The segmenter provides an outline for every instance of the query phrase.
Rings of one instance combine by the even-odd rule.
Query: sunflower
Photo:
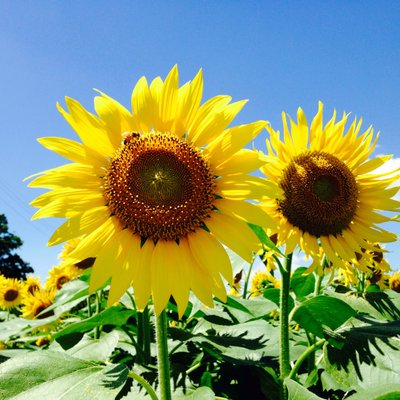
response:
[[[280,280],[275,278],[268,270],[264,271],[259,271],[255,272],[252,278],[251,285],[251,297],[260,296],[266,288],[280,288]]]
[[[90,257],[75,263],[70,263],[68,259],[68,255],[75,249],[82,239],[83,238],[76,238],[70,240],[65,243],[61,252],[58,256],[62,261],[58,267],[68,267],[68,270],[72,277],[77,277],[81,275],[85,270],[93,266],[95,259],[94,257]]]
[[[48,276],[46,280],[45,288],[48,290],[60,290],[63,285],[68,282],[72,279],[76,277],[73,271],[72,271],[67,264],[66,266],[55,266],[49,271]]]
[[[226,300],[226,290],[222,278],[232,283],[232,266],[223,244],[250,262],[259,245],[258,240],[248,223],[268,225],[274,221],[249,200],[260,200],[269,184],[264,178],[248,175],[266,162],[264,154],[243,147],[257,136],[266,125],[265,120],[227,128],[247,101],[231,102],[231,97],[223,95],[214,97],[201,104],[203,82],[201,69],[194,79],[179,87],[178,81],[178,68],[174,66],[164,81],[159,76],[148,85],[145,76],[139,80],[132,92],[132,113],[108,96],[100,92],[93,104],[98,115],[90,114],[75,100],[66,97],[68,112],[58,105],[59,110],[81,139],[83,143],[63,138],[43,138],[38,141],[45,147],[69,159],[73,162],[41,173],[29,186],[51,189],[30,203],[39,209],[33,218],[60,217],[69,219],[50,237],[49,246],[82,236],[85,236],[67,258],[73,263],[95,257],[89,289],[94,290],[111,277],[109,305],[118,300],[131,283],[134,288],[138,308],[145,307],[151,295],[157,315],[164,309],[170,297],[174,298],[181,316],[187,306],[190,289],[206,305],[213,306],[213,294],[222,300]],[[276,190],[271,186],[270,195]]]
[[[24,290],[25,293],[28,294],[32,295],[35,291],[39,290],[43,289],[42,288],[39,277],[28,276],[26,280],[26,281],[23,282]]]
[[[25,297],[23,306],[21,308],[22,313],[22,317],[28,319],[40,319],[48,317],[55,314],[51,309],[51,311],[43,312],[48,307],[53,304],[54,299],[56,291],[55,289],[46,290],[42,289],[34,291],[34,293]]]
[[[389,278],[389,288],[394,291],[398,293],[400,293],[400,271],[395,271]]]
[[[12,278],[3,278],[0,283],[0,308],[6,309],[8,310],[17,307],[21,303],[23,296],[23,284],[19,280]]]
[[[276,233],[278,246],[285,244],[285,252],[290,255],[297,244],[309,256],[314,259],[311,270],[321,264],[322,258],[325,253],[333,267],[347,268],[349,264],[357,265],[357,253],[361,253],[361,249],[372,251],[378,250],[373,242],[394,242],[398,236],[381,228],[378,224],[392,220],[398,220],[398,215],[392,218],[379,212],[399,212],[400,202],[392,198],[398,191],[399,187],[390,187],[399,177],[398,170],[378,173],[374,170],[388,161],[392,156],[381,156],[369,159],[378,139],[371,126],[360,136],[361,121],[354,120],[349,129],[345,132],[348,115],[344,114],[341,120],[336,123],[336,112],[326,125],[323,124],[323,105],[319,102],[319,109],[309,128],[303,111],[299,107],[297,124],[290,118],[290,131],[284,113],[282,117],[284,132],[282,141],[278,133],[268,126],[270,138],[267,142],[268,154],[270,162],[260,169],[281,190],[281,197],[269,198],[262,203],[262,208],[276,220],[277,228],[268,233]]]

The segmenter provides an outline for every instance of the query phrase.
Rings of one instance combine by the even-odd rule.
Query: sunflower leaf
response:
[[[289,396],[289,400],[322,400],[322,398],[318,396],[311,392],[301,385],[293,380],[289,379],[285,379],[285,384],[287,387]]]
[[[331,330],[334,330],[338,328],[350,318],[356,315],[357,313],[353,308],[343,301],[336,298],[322,295],[310,299],[301,304],[294,312],[292,316],[292,319],[302,326],[307,331],[312,333],[317,336],[323,338],[327,327]]]
[[[110,365],[106,366],[72,357],[59,352],[43,351],[30,352],[29,356],[23,355],[13,358],[0,365],[0,399],[18,400],[27,399],[36,400],[48,398],[49,392],[54,399],[74,400],[82,398],[97,398],[114,400],[125,383],[128,375],[128,368],[124,365]]]
[[[313,292],[315,284],[315,277],[313,274],[303,275],[307,268],[305,267],[298,267],[293,273],[291,280],[291,288],[294,292],[297,298],[305,297]]]

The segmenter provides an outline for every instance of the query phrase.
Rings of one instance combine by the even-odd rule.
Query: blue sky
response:
[[[181,83],[193,78],[199,68],[203,68],[205,84],[204,99],[219,94],[230,94],[234,100],[251,99],[235,121],[236,124],[267,118],[277,130],[281,128],[281,114],[283,110],[294,116],[299,105],[304,109],[309,121],[317,109],[318,100],[324,101],[326,118],[336,108],[340,114],[345,111],[362,118],[366,129],[371,123],[381,136],[376,154],[392,154],[400,159],[400,96],[400,2],[396,1],[275,1],[170,1],[64,1],[0,1],[0,124],[0,212],[7,215],[10,229],[25,241],[19,254],[44,278],[47,270],[56,264],[60,247],[48,248],[45,243],[60,222],[55,220],[29,221],[34,211],[28,204],[40,192],[26,187],[23,178],[33,173],[63,164],[64,160],[43,148],[35,140],[43,136],[76,137],[56,109],[55,104],[66,96],[74,97],[92,111],[95,87],[129,107],[131,91],[136,81],[144,74],[150,79],[158,75],[164,77],[174,64],[178,63]],[[388,258],[394,268],[400,268],[400,245],[387,246],[392,251]],[[264,149],[265,135],[257,140],[256,145]],[[398,223],[390,228],[399,233]]]

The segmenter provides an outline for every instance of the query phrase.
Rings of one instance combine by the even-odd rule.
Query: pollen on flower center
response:
[[[293,225],[315,236],[328,235],[334,235],[342,232],[350,223],[355,213],[357,206],[358,191],[357,184],[353,175],[347,165],[334,156],[328,153],[315,151],[302,154],[294,158],[285,170],[280,184],[284,192],[283,200],[277,200],[280,211]]]
[[[143,238],[174,240],[185,235],[197,229],[212,210],[215,197],[215,180],[208,163],[204,158],[201,152],[185,141],[166,133],[153,133],[149,134],[135,134],[128,136],[123,145],[112,161],[105,179],[105,196],[108,202],[108,206],[124,225]]]

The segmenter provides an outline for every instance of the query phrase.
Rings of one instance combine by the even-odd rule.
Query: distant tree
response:
[[[22,280],[26,280],[26,274],[34,271],[32,267],[29,264],[22,260],[20,256],[14,253],[15,250],[22,246],[23,242],[19,237],[9,232],[8,231],[8,222],[6,217],[4,214],[0,214],[0,274],[10,278],[16,278]]]

